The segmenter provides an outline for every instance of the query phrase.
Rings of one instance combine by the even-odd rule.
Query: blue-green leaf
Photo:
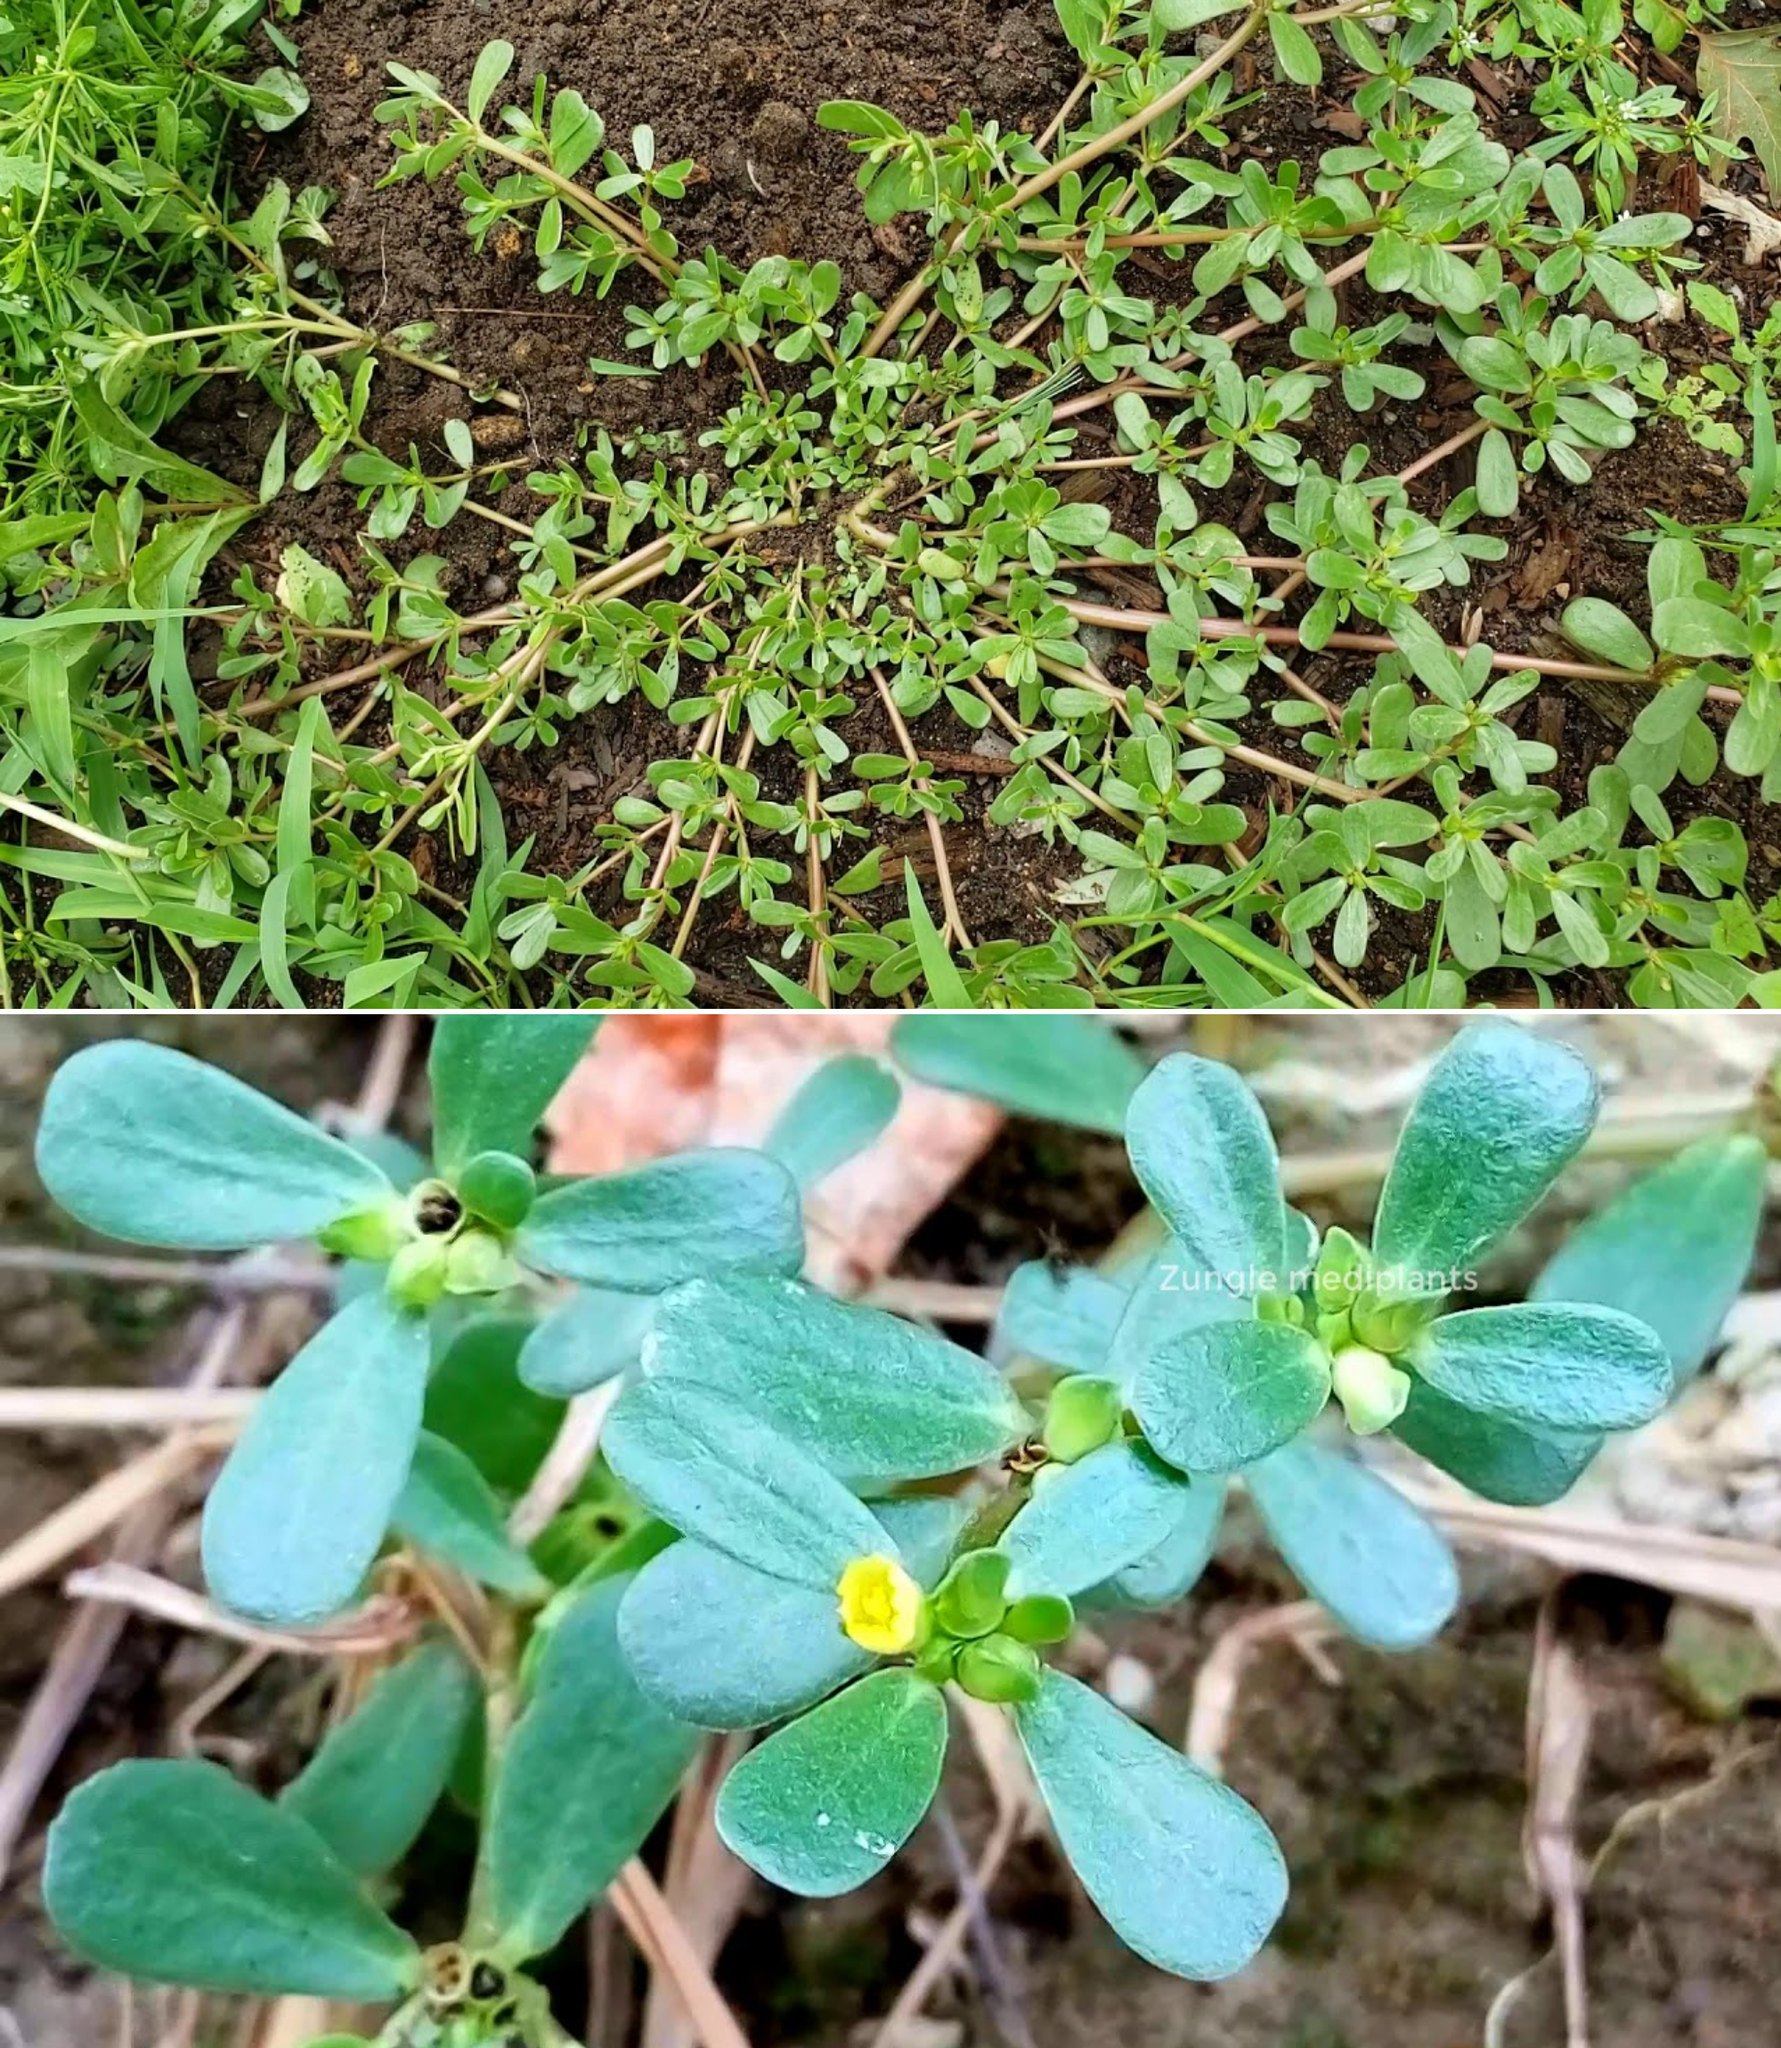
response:
[[[699,1542],[685,1538],[643,1566],[620,1611],[620,1641],[640,1684],[673,1714],[700,1727],[743,1728],[768,1725],[815,1704],[875,1661],[841,1629],[835,1588],[795,1584],[751,1568]],[[930,1590],[944,1569],[966,1512],[959,1503],[938,1498],[881,1503],[873,1511],[890,1539],[881,1549],[898,1554],[918,1583]]]
[[[37,1169],[56,1202],[93,1229],[127,1241],[201,1249],[232,1249],[315,1234],[342,1217],[373,1207],[392,1193],[384,1175],[352,1148],[225,1072],[167,1048],[125,1039],[85,1048],[63,1063],[49,1084],[37,1137]]]
[[[1121,1440],[1101,1447],[1075,1463],[1048,1468],[1037,1475],[1031,1500],[1012,1518],[997,1547],[1012,1560],[1007,1590],[1010,1601],[1030,1592],[1073,1597],[1147,1555],[1168,1539],[1180,1519],[1190,1490],[1189,1481],[1162,1464],[1141,1442]]]
[[[610,1466],[642,1503],[669,1525],[775,1577],[832,1590],[849,1560],[884,1549],[882,1528],[833,1473],[732,1398],[671,1375],[647,1378],[625,1389],[608,1417],[602,1441]]]
[[[1191,1481],[1174,1526],[1160,1544],[1117,1574],[1096,1596],[1104,1602],[1142,1607],[1159,1607],[1175,1603],[1197,1582],[1214,1550],[1226,1500],[1227,1482],[1221,1477],[1204,1477]]]
[[[1130,1405],[1152,1447],[1173,1466],[1190,1473],[1226,1473],[1263,1456],[1297,1435],[1321,1412],[1330,1392],[1329,1354],[1307,1331],[1289,1324],[1250,1320],[1208,1323],[1162,1342],[1139,1366],[1131,1384]]]
[[[1405,1411],[1394,1426],[1394,1434],[1406,1445],[1485,1499],[1512,1505],[1545,1506],[1564,1496],[1601,1448],[1604,1439],[1601,1431],[1576,1432],[1533,1428],[1471,1410],[1443,1396],[1421,1380],[1413,1379]]]
[[[1158,1968],[1195,1980],[1219,1979],[1241,1969],[1257,1953],[1283,1908],[1287,1890],[1286,1866],[1265,1821],[1237,1793],[1199,1769],[1080,1682],[1047,1668],[1036,1697],[1015,1710],[1016,1725],[1065,1853],[1092,1900],[1127,1945]]]
[[[139,1978],[246,1995],[294,1994],[378,2002],[396,1999],[419,1982],[420,1956],[414,1942],[364,1897],[354,1877],[302,1820],[269,1804],[210,1762],[136,1759],[116,1764],[76,1790],[51,1830],[44,1879],[45,1904],[61,1936],[85,1960]]]
[[[216,1599],[238,1613],[286,1627],[321,1621],[351,1602],[380,1545],[409,1470],[419,1430],[428,1360],[426,1321],[396,1307],[382,1291],[351,1301],[312,1337],[263,1396],[212,1488],[202,1520],[204,1574]]]
[[[1525,1217],[1584,1143],[1595,1121],[1599,1097],[1594,1074],[1578,1055],[1521,1027],[1499,1022],[1470,1025],[1453,1040],[1429,1075],[1402,1130],[1381,1199],[1373,1239],[1378,1264],[1420,1276],[1464,1275],[1480,1255]]]
[[[1466,1310],[1436,1318],[1411,1349],[1407,1362],[1435,1391],[1469,1409],[1532,1427],[1586,1432],[1636,1427],[1659,1413],[1671,1392],[1671,1368],[1665,1347],[1648,1325],[1617,1310],[1550,1302]]]
[[[625,1173],[574,1181],[540,1196],[517,1236],[518,1255],[540,1271],[619,1291],[650,1294],[712,1272],[795,1272],[803,1261],[803,1227],[798,1187],[781,1163],[758,1151],[736,1148],[687,1152]]]
[[[1027,1355],[1071,1372],[1099,1373],[1105,1364],[1130,1296],[1120,1284],[1082,1267],[1057,1267],[1044,1260],[1031,1260],[1016,1268],[1007,1282],[989,1344],[989,1355],[999,1362]]]
[[[1187,1256],[1190,1268],[1216,1276],[1227,1290],[1246,1296],[1285,1289],[1287,1228],[1275,1143],[1259,1104],[1243,1080],[1227,1066],[1188,1054],[1175,1054],[1159,1063],[1132,1099],[1125,1126],[1128,1151],[1140,1185]]]
[[[404,1541],[515,1600],[535,1600],[549,1593],[549,1583],[507,1534],[501,1504],[474,1462],[454,1444],[422,1431],[410,1470],[392,1513],[392,1526]]]
[[[436,1022],[428,1061],[433,1101],[434,1158],[439,1171],[450,1176],[481,1152],[498,1151],[529,1159],[538,1122],[591,1041],[598,1021],[579,1013],[452,1014]]]
[[[734,1766],[721,1788],[714,1812],[718,1832],[731,1851],[769,1880],[802,1896],[830,1897],[853,1889],[878,1874],[920,1822],[938,1786],[948,1733],[945,1703],[937,1687],[904,1666],[868,1675],[771,1736]]]
[[[1612,1203],[1579,1226],[1561,1246],[1530,1288],[1531,1300],[1594,1304],[1624,1310],[1652,1327],[1666,1346],[1678,1383],[1697,1373],[1749,1272],[1764,1203],[1768,1154],[1760,1140],[1746,1133],[1704,1138],[1632,1184]]]
[[[1441,1536],[1394,1487],[1350,1457],[1312,1444],[1293,1444],[1275,1453],[1243,1475],[1260,1517],[1295,1577],[1352,1634],[1375,1647],[1404,1650],[1430,1640],[1451,1616],[1460,1590],[1453,1556]]]
[[[899,1019],[891,1033],[892,1052],[903,1070],[918,1080],[980,1097],[1014,1113],[1116,1134],[1122,1130],[1127,1107],[1146,1070],[1143,1061],[1109,1021],[1069,1015],[1001,1015],[983,1017],[918,1014]]]
[[[809,1188],[872,1145],[895,1118],[902,1092],[896,1077],[879,1061],[863,1055],[843,1055],[825,1061],[808,1078],[779,1113],[762,1147],[785,1165],[802,1187]]]
[[[723,1392],[799,1444],[804,1452],[853,1485],[928,1477],[961,1470],[1004,1452],[1027,1433],[1031,1420],[1006,1380],[977,1355],[881,1310],[846,1303],[796,1281],[746,1276],[724,1281],[697,1281],[662,1299],[646,1357],[651,1373]]]
[[[451,1643],[430,1641],[381,1675],[351,1716],[330,1732],[303,1772],[283,1791],[278,1805],[310,1826],[346,1868],[363,1877],[392,1870],[412,1845],[442,1793],[481,1695],[462,1657]]]
[[[519,1352],[519,1378],[536,1392],[567,1397],[601,1384],[635,1364],[658,1311],[657,1297],[581,1287],[539,1320]]]
[[[570,1600],[546,1633],[529,1700],[510,1733],[490,1800],[480,1871],[485,1907],[500,1956],[516,1962],[547,1950],[638,1850],[672,1797],[699,1741],[698,1732],[671,1717],[637,1686],[619,1647],[616,1616],[630,1581],[621,1575],[595,1581]]]

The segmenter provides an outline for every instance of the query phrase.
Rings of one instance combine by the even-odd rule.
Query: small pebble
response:
[[[1124,1712],[1135,1715],[1143,1714],[1154,1703],[1157,1689],[1154,1675],[1147,1665],[1131,1654],[1120,1652],[1110,1657],[1103,1672],[1102,1685],[1108,1700]]]

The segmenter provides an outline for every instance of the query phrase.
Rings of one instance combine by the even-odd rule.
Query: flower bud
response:
[[[1120,1431],[1124,1410],[1123,1390],[1113,1380],[1086,1375],[1074,1375],[1061,1380],[1051,1392],[1041,1438],[1052,1459],[1062,1463],[1074,1463],[1112,1440]]]
[[[450,1242],[446,1250],[445,1291],[455,1295],[483,1295],[501,1292],[517,1283],[518,1271],[499,1240],[486,1230],[471,1228],[462,1231]]]
[[[1371,1435],[1391,1426],[1403,1413],[1411,1387],[1410,1376],[1377,1351],[1361,1345],[1351,1345],[1338,1352],[1333,1363],[1333,1391],[1343,1407],[1350,1429],[1358,1435]]]
[[[443,1239],[422,1237],[403,1244],[391,1259],[387,1270],[386,1285],[390,1296],[403,1306],[412,1309],[425,1309],[435,1304],[445,1292],[448,1260],[448,1245]]]
[[[1336,1315],[1352,1308],[1364,1289],[1371,1275],[1371,1259],[1365,1247],[1348,1231],[1337,1226],[1330,1229],[1322,1242],[1313,1275],[1313,1290],[1318,1311],[1325,1315]]]
[[[471,1159],[458,1176],[457,1189],[466,1211],[503,1231],[515,1230],[529,1212],[536,1192],[536,1177],[527,1162],[507,1152],[487,1151]]]
[[[960,1638],[983,1637],[999,1626],[1006,1610],[1005,1590],[1010,1567],[1008,1556],[994,1549],[970,1550],[956,1560],[934,1593],[934,1615],[937,1626],[949,1636]]]
[[[413,1235],[405,1200],[393,1197],[376,1207],[336,1220],[319,1233],[318,1241],[325,1252],[349,1259],[380,1262],[390,1259]]]
[[[1074,1627],[1074,1610],[1071,1601],[1062,1595],[1035,1593],[1022,1596],[1010,1606],[1003,1622],[1004,1632],[1022,1643],[1041,1645],[1058,1643],[1067,1639]]]
[[[1034,1649],[1010,1636],[998,1633],[963,1645],[957,1658],[956,1677],[961,1688],[973,1697],[995,1704],[1012,1704],[1032,1699],[1037,1692],[1042,1666]]]

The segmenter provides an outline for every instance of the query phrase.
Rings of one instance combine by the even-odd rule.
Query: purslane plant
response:
[[[196,1002],[219,999],[195,954],[228,949],[221,990],[302,1006],[325,984],[353,1005],[495,996],[680,1004],[698,995],[699,923],[728,894],[759,939],[751,967],[786,1002],[927,995],[1009,1008],[1166,1000],[1466,1003],[1475,975],[1514,974],[1561,998],[1601,974],[1641,1004],[1768,1000],[1781,905],[1764,901],[1737,822],[1710,880],[1665,850],[1646,814],[1675,776],[1776,775],[1772,575],[1740,565],[1727,616],[1669,646],[1637,626],[1577,651],[1442,639],[1432,601],[1501,559],[1527,489],[1563,505],[1659,411],[1749,458],[1744,518],[1673,540],[1773,550],[1773,318],[1747,339],[1731,299],[1704,278],[1684,213],[1629,211],[1641,164],[1682,151],[1721,171],[1725,107],[1640,85],[1619,0],[1313,7],[1169,0],[1059,0],[1082,77],[1040,139],[965,115],[936,135],[854,100],[817,116],[856,145],[864,210],[916,248],[914,276],[881,308],[830,262],[682,247],[674,214],[697,172],[546,79],[516,80],[513,45],[491,41],[457,79],[395,65],[384,105],[393,177],[453,181],[476,247],[532,248],[542,291],[623,298],[629,359],[592,364],[601,379],[700,363],[720,397],[712,425],[586,432],[525,461],[503,457],[524,401],[443,361],[426,323],[382,333],[346,317],[328,267],[328,194],[270,185],[249,214],[168,192],[153,217],[204,242],[205,318],[93,314],[70,345],[78,453],[112,489],[70,534],[20,521],[0,562],[44,613],[0,625],[0,685],[31,801],[85,844],[0,846],[22,883],[0,912],[21,981],[161,1001],[172,958]],[[545,873],[501,831],[499,754],[557,746],[571,723],[635,696],[684,732],[600,821],[581,867]],[[974,932],[949,865],[948,829],[975,825],[954,760],[981,735],[1011,755],[986,823],[1040,832],[1076,865],[1039,944]],[[168,393],[239,374],[281,407],[256,499],[152,441]],[[1643,801],[1612,810],[1563,786],[1524,700],[1550,676],[1605,685],[1636,723],[1618,764]],[[1265,47],[1279,95],[1323,85],[1351,100],[1354,127],[1310,160],[1232,161],[1233,64]],[[358,561],[333,568],[293,542],[273,572],[222,569],[260,505],[334,475],[360,494]],[[393,358],[450,386],[464,413],[401,454],[377,423],[378,363]],[[465,610],[453,592],[453,539],[411,555],[398,542],[476,526],[512,552],[501,602]],[[1328,432],[1332,406],[1380,440],[1416,399],[1473,410],[1394,472],[1364,440]],[[1649,345],[1677,297],[1731,344],[1702,374],[1673,375]],[[921,816],[940,906],[907,898],[888,829]],[[416,839],[441,831],[480,861],[468,894],[434,881]],[[187,616],[223,633],[213,692],[185,655]],[[1357,814],[1354,852],[1299,812],[1300,793]],[[1255,490],[1283,553],[1254,554],[1240,506]],[[1475,93],[1463,64],[1494,50],[1509,101]],[[1337,292],[1363,275],[1380,316],[1349,326]],[[1266,777],[1266,817],[1222,798],[1238,773]],[[207,38],[249,26],[253,1],[212,9]],[[1401,786],[1421,837],[1382,839]],[[821,539],[782,575],[773,534]],[[1688,5],[1706,65],[1714,9]],[[46,881],[63,893],[47,922],[28,899]],[[1640,0],[1645,34],[1684,17]]]
[[[297,1237],[381,1270],[316,1333],[281,1374],[222,1469],[204,1511],[203,1556],[208,1583],[222,1603],[259,1620],[286,1625],[318,1621],[350,1600],[381,1542],[415,1455],[429,1360],[429,1314],[445,1302],[503,1295],[529,1271],[645,1296],[708,1270],[796,1270],[804,1255],[796,1183],[770,1155],[738,1149],[690,1153],[624,1174],[540,1186],[528,1158],[534,1125],[593,1035],[591,1019],[459,1018],[442,1022],[433,1041],[434,1154],[410,1187],[398,1188],[376,1161],[223,1073],[168,1049],[127,1041],[86,1049],[59,1069],[46,1099],[36,1150],[45,1186],[79,1221],[129,1242],[229,1251]]]
[[[141,1975],[231,1992],[299,1992],[392,2004],[386,2048],[493,2038],[564,2048],[532,1966],[641,1847],[708,1729],[769,1729],[723,1782],[715,1820],[735,1853],[787,1890],[826,1897],[873,1877],[920,1823],[944,1767],[951,1692],[1009,1713],[1065,1852],[1108,1922],[1148,1961],[1193,1979],[1224,1976],[1254,1955],[1283,1906],[1287,1871],[1264,1819],[1066,1669],[1078,1610],[1179,1600],[1210,1556],[1230,1485],[1245,1487],[1292,1570],[1354,1636],[1385,1649],[1425,1642],[1452,1611],[1459,1582],[1447,1547],[1388,1480],[1340,1441],[1386,1429],[1490,1498],[1553,1499],[1609,1432],[1647,1418],[1700,1362],[1750,1260],[1766,1157],[1752,1137],[1705,1140],[1637,1184],[1560,1248],[1525,1305],[1449,1310],[1480,1257],[1524,1216],[1589,1135],[1596,1086],[1576,1056],[1505,1024],[1471,1028],[1439,1060],[1399,1140],[1370,1245],[1288,1208],[1261,1109],[1230,1069],[1180,1054],[1147,1071],[1129,1046],[1078,1019],[908,1020],[892,1050],[909,1073],[1125,1135],[1154,1216],[1150,1251],[1104,1272],[1017,1272],[988,1359],[880,1310],[840,1302],[803,1280],[797,1192],[876,1138],[897,1106],[896,1080],[875,1060],[832,1061],[800,1091],[758,1153],[689,1154],[603,1181],[534,1182],[530,1128],[588,1036],[564,1018],[443,1021],[433,1042],[433,1158],[376,1163],[211,1069],[152,1048],[114,1044],[74,1056],[53,1084],[39,1149],[47,1181],[83,1221],[143,1241],[216,1249],[303,1235],[340,1254],[343,1308],[274,1385],[206,1509],[211,1590],[289,1627],[351,1601],[380,1548],[442,1568],[482,1587],[484,1631],[423,1629],[275,1803],[204,1762],[130,1761],[82,1786],[53,1829],[45,1890],[56,1924],[89,1958]],[[476,1818],[478,1853],[461,1939],[422,1949],[386,1914],[392,1873],[443,1796]],[[622,1372],[600,1464],[527,1549],[506,1527],[575,1394]],[[294,1374],[329,1391],[280,1402]]]

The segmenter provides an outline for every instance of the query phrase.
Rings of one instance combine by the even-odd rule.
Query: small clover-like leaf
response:
[[[938,1687],[902,1666],[865,1677],[774,1734],[731,1769],[714,1808],[718,1832],[731,1851],[769,1880],[801,1896],[830,1897],[853,1889],[879,1873],[924,1816],[938,1787],[947,1734],[946,1708]]]

